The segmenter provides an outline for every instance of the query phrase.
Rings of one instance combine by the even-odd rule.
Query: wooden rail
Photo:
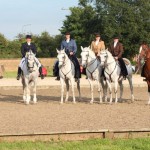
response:
[[[146,129],[147,128],[143,129],[134,129],[126,130],[128,129],[120,130],[108,130],[108,129],[92,131],[87,130],[81,131],[77,131],[59,132],[39,133],[33,133],[29,134],[25,133],[19,134],[0,134],[0,141],[14,142],[15,141],[38,141],[36,140],[43,141],[69,141],[82,140],[86,140],[92,138],[102,138],[100,139],[107,138],[111,139],[122,138],[137,138],[146,137],[150,137],[150,129]]]

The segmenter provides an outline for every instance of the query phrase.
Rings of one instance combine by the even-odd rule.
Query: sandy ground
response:
[[[59,104],[60,100],[60,86],[53,86],[46,89],[38,89],[37,93],[38,103],[36,104],[24,105],[22,98],[22,89],[1,89],[0,92],[0,135],[7,134],[21,134],[44,133],[55,132],[74,131],[89,130],[112,129],[116,130],[123,129],[133,129],[150,128],[150,106],[146,105],[148,101],[147,87],[134,87],[135,102],[131,104],[130,97],[130,92],[128,87],[124,88],[123,101],[122,103],[114,104],[111,105],[106,103],[99,104],[98,94],[96,88],[94,93],[95,101],[93,105],[89,104],[90,98],[90,89],[86,87],[81,87],[82,97],[82,101],[78,101],[78,97],[76,105],[72,103],[72,97],[70,96],[68,103],[62,104],[64,105]]]

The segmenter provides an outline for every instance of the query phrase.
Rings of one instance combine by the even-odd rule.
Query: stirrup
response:
[[[21,76],[22,75],[17,75],[16,79],[19,80]]]
[[[60,79],[60,77],[58,76],[56,77],[58,78],[54,79],[59,81]]]
[[[41,79],[44,79],[44,75],[42,74],[40,75]]]

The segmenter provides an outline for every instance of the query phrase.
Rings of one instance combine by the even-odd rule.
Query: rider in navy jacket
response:
[[[81,78],[80,66],[77,58],[75,54],[76,54],[77,50],[77,46],[75,40],[71,39],[70,37],[70,33],[68,32],[66,32],[65,37],[66,37],[65,40],[64,39],[61,43],[61,50],[64,49],[65,49],[65,51],[68,56],[73,63],[75,67],[75,79]],[[55,68],[56,71],[57,69],[56,73],[57,72],[56,74],[58,74],[58,63],[56,63]],[[58,77],[57,79],[59,79]]]
[[[37,54],[37,50],[35,44],[31,42],[31,35],[26,35],[26,42],[22,44],[21,49],[22,59],[20,63],[18,68],[17,79],[18,81],[20,79],[22,71],[21,68],[22,64],[24,63],[26,52],[29,52],[31,49],[32,51],[35,55]],[[44,80],[44,75],[42,73],[42,66],[40,62],[39,62],[37,58],[36,58],[35,62],[36,60],[36,62],[39,66],[39,72],[42,80],[43,78]]]

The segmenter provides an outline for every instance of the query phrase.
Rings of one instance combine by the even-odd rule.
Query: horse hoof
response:
[[[29,105],[29,102],[25,102],[26,105]]]
[[[63,104],[63,102],[60,102],[60,104]]]
[[[76,104],[76,102],[73,102],[73,104]]]
[[[90,101],[90,104],[93,104],[93,101]]]

